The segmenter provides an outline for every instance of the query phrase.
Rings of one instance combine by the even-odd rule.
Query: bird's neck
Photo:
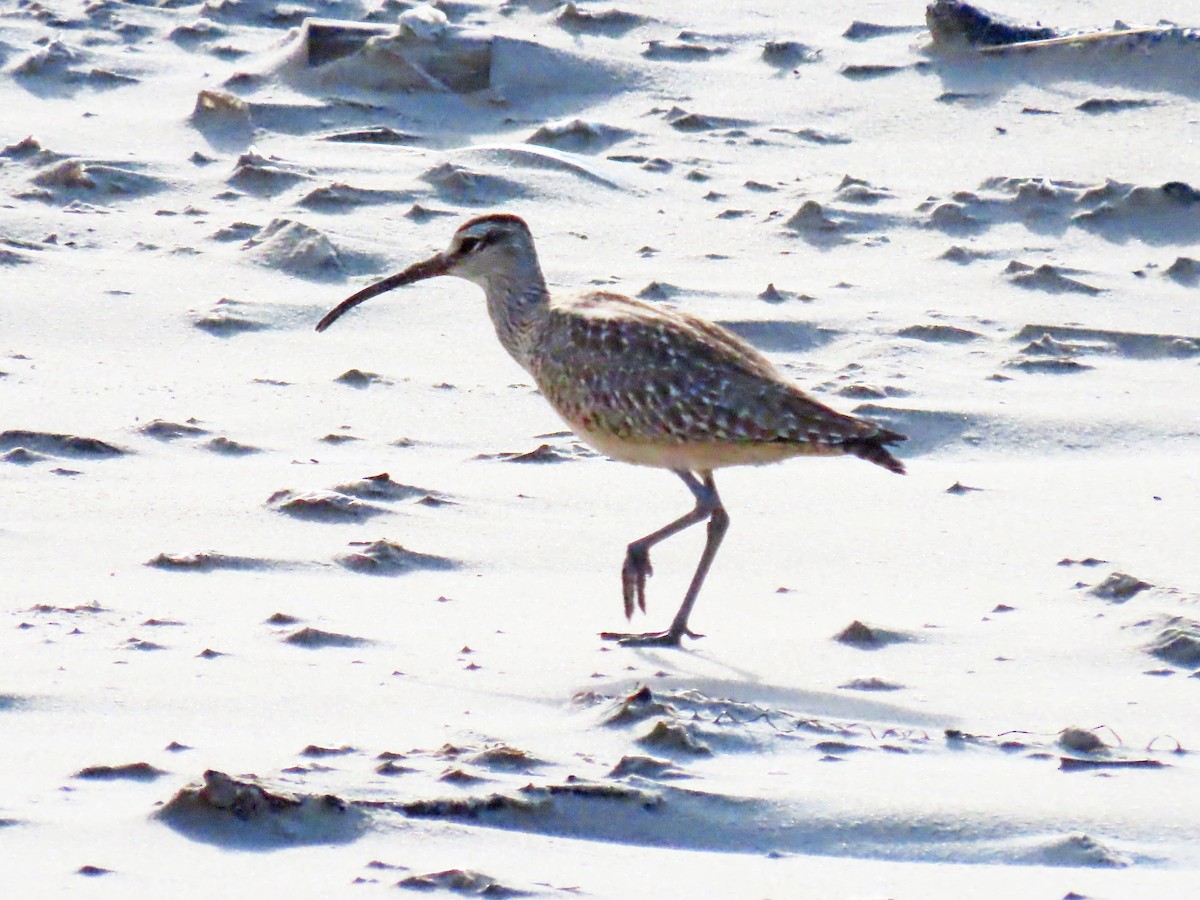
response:
[[[531,361],[537,339],[549,316],[550,296],[536,259],[524,261],[520,266],[510,271],[491,275],[484,286],[488,310],[500,342],[515,360],[527,371],[531,371]]]

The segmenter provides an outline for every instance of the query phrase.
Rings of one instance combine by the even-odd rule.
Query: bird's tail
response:
[[[849,438],[842,443],[847,453],[878,465],[900,475],[906,474],[906,469],[903,463],[891,454],[886,445],[900,443],[907,439],[905,435],[881,428],[876,432],[868,436]]]

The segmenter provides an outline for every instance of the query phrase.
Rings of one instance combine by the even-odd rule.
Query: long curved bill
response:
[[[444,255],[440,253],[430,258],[414,264],[403,270],[361,290],[344,300],[326,314],[316,325],[316,332],[323,332],[347,311],[367,300],[378,295],[418,281],[446,274],[449,264]]]

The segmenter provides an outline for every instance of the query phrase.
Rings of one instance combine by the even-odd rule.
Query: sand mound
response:
[[[346,274],[342,255],[329,238],[318,230],[300,222],[284,219],[275,219],[243,245],[260,264],[292,274],[311,279],[338,278]]]
[[[374,575],[397,575],[419,570],[446,570],[456,568],[458,564],[454,560],[410,550],[398,544],[384,540],[379,540],[372,542],[352,542],[351,547],[361,548],[339,556],[334,560],[341,566],[355,572]]]
[[[1158,187],[1138,186],[1111,182],[1102,193],[1103,197],[1094,208],[1073,217],[1074,223],[1113,241],[1137,240],[1153,245],[1169,245],[1200,240],[1200,192],[1184,182],[1169,182]]]
[[[250,557],[226,554],[213,551],[202,551],[193,553],[161,553],[144,563],[148,567],[170,571],[191,571],[200,572],[223,571],[242,571],[263,570],[278,567],[280,562]]]
[[[309,627],[305,627],[287,636],[284,640],[287,644],[313,650],[331,648],[356,648],[370,645],[372,641],[361,637]]]
[[[1147,647],[1148,652],[1167,663],[1185,668],[1200,669],[1200,622],[1182,617],[1174,616],[1169,618],[1151,643]]]
[[[285,489],[275,492],[268,498],[267,505],[280,512],[296,518],[308,521],[332,523],[361,521],[388,511],[384,508],[335,491],[323,490],[300,492]]]
[[[577,153],[597,153],[634,136],[632,131],[598,122],[587,121],[578,118],[546,124],[542,126],[526,139],[529,143]]]
[[[294,794],[271,791],[252,780],[235,778],[213,769],[204,773],[202,785],[182,788],[154,815],[160,821],[193,840],[248,848],[268,848],[339,843],[354,840],[367,823],[364,814],[333,795]]]
[[[397,482],[390,478],[387,472],[338,485],[333,489],[340,493],[366,500],[398,501],[419,497],[428,496],[431,492],[425,489]]]
[[[157,780],[168,773],[145,762],[116,765],[96,765],[84,767],[76,772],[72,777],[85,780],[112,781],[128,780],[142,782],[152,782]]]
[[[20,196],[58,203],[64,203],[74,200],[85,200],[95,203],[135,200],[167,189],[168,185],[163,179],[140,172],[136,164],[77,159],[67,159],[41,169],[29,179],[36,189]]]
[[[129,452],[114,445],[98,439],[65,434],[39,432],[15,429],[0,432],[0,451],[9,451],[21,447],[52,456],[75,458],[110,458],[124,455]]]
[[[314,92],[334,88],[342,91],[381,92],[413,91],[440,94],[473,94],[484,90],[520,103],[548,94],[561,95],[566,84],[584,93],[606,92],[628,82],[631,72],[599,59],[576,52],[460,26],[445,20],[414,27],[308,19],[270,65],[268,69],[291,85]]]
[[[190,313],[193,326],[216,337],[226,338],[239,334],[267,329],[271,327],[269,323],[253,317],[247,313],[256,309],[256,305],[228,298],[221,298],[208,313]]]
[[[156,419],[138,428],[138,431],[144,435],[163,441],[172,441],[182,438],[192,438],[199,437],[209,434],[207,430],[191,422],[187,423],[179,423]]]
[[[451,869],[432,873],[408,876],[400,880],[396,886],[401,888],[426,892],[435,890],[465,896],[479,896],[503,898],[535,896],[535,892],[511,887],[488,875],[474,870]]]
[[[1122,868],[1130,865],[1132,861],[1125,855],[1087,834],[1077,833],[1062,837],[1050,839],[1039,846],[1030,849],[1021,854],[1022,861],[1037,865],[1077,867]]]

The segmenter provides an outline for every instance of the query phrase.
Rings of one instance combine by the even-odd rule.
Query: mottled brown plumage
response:
[[[772,462],[800,454],[839,455],[854,450],[847,440],[882,441],[888,434],[877,426],[836,412],[809,398],[752,346],[726,330],[694,316],[611,293],[594,293],[552,302],[528,369],[551,404],[586,439],[603,445],[607,454],[624,461],[697,471],[732,465]],[[658,460],[674,458],[679,462],[668,465]]]
[[[709,540],[684,602],[667,632],[642,635],[608,635],[629,644],[677,645],[690,632],[686,622],[728,522],[711,474],[718,467],[775,462],[797,455],[855,455],[902,475],[905,467],[886,448],[905,437],[867,421],[839,413],[806,395],[750,344],[722,327],[686,313],[606,291],[571,297],[550,297],[527,224],[515,215],[496,214],[472,219],[457,230],[449,249],[363,290],[339,304],[316,325],[321,332],[347,310],[373,296],[421,279],[454,274],[484,288],[489,313],[502,345],[531,376],[548,401],[580,437],[614,459],[673,470],[696,497],[696,507],[682,518],[629,545],[622,576],[627,616],[636,604],[644,611],[650,547],[694,523],[709,521]]]

